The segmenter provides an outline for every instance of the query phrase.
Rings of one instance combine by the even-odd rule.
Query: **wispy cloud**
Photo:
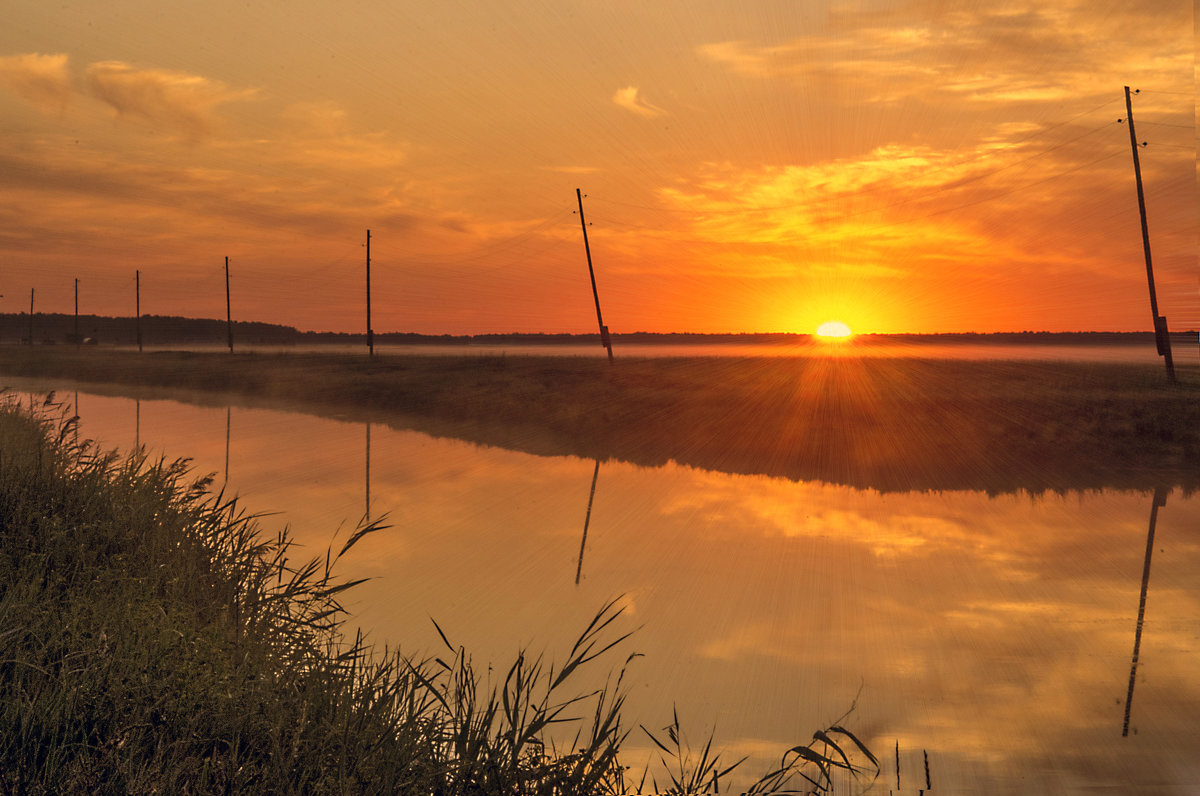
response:
[[[567,174],[576,175],[585,175],[597,173],[601,170],[597,167],[589,166],[550,166],[542,167],[546,170]]]
[[[338,135],[346,132],[348,115],[343,107],[332,101],[306,102],[295,103],[286,108],[281,114],[282,119],[291,126],[305,133],[313,133],[325,135]]]
[[[219,105],[252,97],[257,93],[252,89],[234,89],[219,81],[187,73],[161,69],[139,68],[120,61],[106,61],[90,64],[85,71],[85,82],[90,93],[107,104],[122,116],[136,117],[156,125],[160,125],[190,138],[198,138],[207,134],[213,125],[213,110]]]
[[[653,117],[665,114],[665,110],[651,103],[641,96],[639,88],[634,85],[619,89],[613,96],[613,102],[620,107],[642,116]]]
[[[65,54],[41,54],[32,53],[0,57],[0,82],[18,96],[44,111],[56,112],[63,110],[70,101],[73,91],[69,70],[69,57]]]
[[[1161,16],[1154,26],[1137,23],[1150,12],[1138,7],[1136,20],[1129,14],[1096,15],[1090,5],[1076,0],[1053,4],[1025,2],[983,6],[960,3],[938,3],[936,9],[921,1],[898,4],[885,12],[865,14],[842,11],[831,15],[828,30],[769,44],[744,40],[713,41],[696,47],[699,56],[741,75],[763,79],[791,79],[824,85],[829,94],[846,94],[856,101],[887,102],[940,95],[950,99],[992,103],[1051,102],[1114,91],[1110,84],[1113,67],[1128,62],[1127,72],[1147,81],[1173,82],[1182,74],[1190,75],[1193,55],[1184,37],[1162,35],[1162,31],[1191,27],[1190,17],[1182,18],[1183,4],[1167,0],[1157,3]],[[1119,49],[1106,44],[1118,39],[1123,42]]]

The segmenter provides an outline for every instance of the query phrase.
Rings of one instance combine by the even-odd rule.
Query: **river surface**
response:
[[[259,520],[268,534],[286,525],[313,556],[345,537],[366,514],[391,526],[366,539],[342,561],[344,577],[371,577],[347,598],[353,624],[413,655],[443,654],[433,618],[453,642],[472,651],[478,670],[504,673],[522,647],[559,660],[604,601],[619,597],[626,613],[615,625],[636,632],[604,666],[618,666],[631,653],[626,724],[658,730],[671,720],[673,706],[696,747],[715,729],[715,745],[756,773],[854,707],[842,721],[868,744],[883,764],[872,793],[1148,793],[1197,793],[1200,771],[1200,498],[1176,490],[1103,492],[989,496],[983,492],[883,493],[828,484],[726,474],[673,465],[653,469],[567,457],[540,457],[379,425],[221,403],[221,399],[141,399],[0,377],[18,397],[58,387],[58,398],[78,405],[81,435],[124,450],[140,444],[169,458],[191,457],[198,473],[213,473],[254,512],[278,512]],[[641,766],[650,754],[645,735],[636,729],[627,745],[626,763]]]

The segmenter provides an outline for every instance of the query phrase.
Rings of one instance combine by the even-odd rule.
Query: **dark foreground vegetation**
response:
[[[1130,364],[927,360],[837,357],[644,359],[619,358],[612,366],[601,358],[513,356],[367,356],[300,354],[139,353],[15,346],[0,348],[0,374],[197,391],[199,395],[224,393],[376,421],[539,454],[567,454],[653,466],[672,461],[713,470],[819,480],[885,490],[932,489],[982,489],[994,492],[1106,488],[1195,487],[1200,480],[1200,371],[1181,366],[1179,385],[1168,385],[1160,367]]]
[[[50,422],[10,406],[0,407],[0,772],[0,794],[132,793],[411,794],[597,794],[642,791],[704,794],[729,781],[730,768],[707,746],[696,752],[681,748],[678,721],[650,737],[663,756],[656,774],[631,782],[619,754],[629,730],[621,720],[623,667],[600,688],[577,691],[581,677],[625,642],[620,611],[606,604],[560,665],[522,654],[498,684],[475,676],[468,655],[448,642],[441,657],[420,660],[370,649],[361,637],[344,639],[339,595],[352,585],[331,576],[340,552],[301,564],[285,534],[265,540],[235,502],[195,481],[182,465],[106,453],[72,441],[70,421]],[[752,792],[827,792],[836,773],[867,774],[852,761],[861,760],[877,773],[877,762],[848,731],[834,726],[786,752],[780,765],[750,787]],[[340,544],[342,554],[372,529],[367,526]]]

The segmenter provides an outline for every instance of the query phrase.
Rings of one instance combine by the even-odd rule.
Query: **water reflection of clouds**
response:
[[[373,576],[349,600],[378,640],[403,643],[409,651],[437,649],[430,615],[485,662],[507,663],[521,642],[560,651],[604,601],[622,592],[635,611],[625,629],[643,625],[630,647],[647,655],[635,664],[629,708],[650,727],[669,717],[672,703],[699,727],[717,724],[719,744],[767,759],[841,714],[862,688],[857,712],[847,721],[880,751],[929,749],[937,788],[959,792],[1058,793],[1095,786],[1185,792],[1199,739],[1200,681],[1195,665],[1199,630],[1200,500],[1173,493],[1160,511],[1129,739],[1120,737],[1151,499],[1147,492],[986,496],[980,492],[881,494],[838,486],[712,473],[674,465],[652,470],[605,461],[601,466],[579,587],[574,584],[593,462],[538,457],[374,426],[371,445],[371,510],[388,514],[393,527],[368,539],[346,561],[355,576]],[[263,522],[270,530],[288,521],[308,547],[323,551],[333,529],[362,516],[365,490],[365,428],[360,424],[235,407],[232,414],[232,486],[259,510],[286,512]],[[225,409],[143,401],[139,434],[155,450],[194,456],[199,471],[220,471],[224,462]],[[131,401],[85,395],[83,432],[127,447],[134,435]]]

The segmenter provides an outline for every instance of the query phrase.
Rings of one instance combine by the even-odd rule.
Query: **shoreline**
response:
[[[656,467],[670,461],[707,470],[828,482],[883,491],[974,489],[996,492],[1200,486],[1200,373],[1181,371],[1181,385],[1167,386],[1160,366],[1109,363],[789,357],[623,359],[613,363],[584,357],[379,355],[293,354],[83,351],[0,348],[0,374],[135,388],[163,388],[225,394],[342,418],[349,412],[398,427],[541,455],[570,455]]]

